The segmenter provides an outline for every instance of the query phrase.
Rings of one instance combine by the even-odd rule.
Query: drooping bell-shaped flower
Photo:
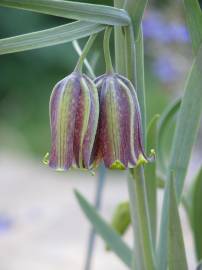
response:
[[[59,170],[66,170],[71,167],[84,168],[89,169],[91,166],[91,154],[94,142],[97,127],[99,112],[99,104],[97,90],[93,81],[84,74],[77,71],[74,72],[57,83],[52,92],[50,100],[50,119],[52,143],[50,155],[48,163],[50,167]]]
[[[94,81],[98,89],[100,108],[99,122],[94,149],[94,159],[98,162],[103,159],[105,166],[112,169],[125,169],[129,167],[134,167],[142,159],[147,160],[144,154],[142,138],[141,115],[138,101],[135,90],[131,82],[126,78],[116,73],[109,74],[106,74],[99,77]]]
[[[112,28],[108,26],[105,31],[103,44],[106,67],[106,73],[98,78],[94,81],[98,90],[99,100],[100,106],[99,121],[92,157],[95,164],[99,163],[103,159],[105,166],[111,169],[124,169],[133,167],[140,163],[148,162],[143,150],[141,118],[140,108],[135,90],[131,82],[126,78],[114,72],[111,59],[109,44],[110,36]]]

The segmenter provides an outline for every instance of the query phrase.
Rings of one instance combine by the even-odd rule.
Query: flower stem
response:
[[[131,213],[134,237],[134,260],[132,263],[132,269],[135,270],[137,269],[140,270],[148,269],[146,270],[155,270],[154,255],[152,244],[151,228],[150,224],[148,208],[147,194],[146,190],[143,166],[138,166],[135,168],[130,170],[128,181],[129,198],[130,204]]]
[[[90,36],[86,44],[85,45],[85,46],[81,55],[79,58],[79,59],[74,70],[75,71],[82,72],[83,64],[86,57],[89,51],[92,46],[95,39],[97,35],[98,34],[94,34]]]
[[[124,28],[121,26],[114,26],[114,37],[115,61],[115,68],[116,72],[124,76],[126,75],[125,72],[126,71],[125,64],[126,66],[125,62],[126,62],[124,53],[125,49],[125,37]],[[114,7],[122,9],[123,7],[124,9],[125,2],[124,0],[114,0]]]
[[[113,68],[110,52],[110,37],[112,29],[113,28],[109,26],[107,27],[106,27],[104,35],[103,47],[104,49],[104,55],[106,66],[106,73],[111,73],[113,72]]]
[[[136,88],[137,84],[136,77],[136,70],[135,51],[135,47],[133,31],[132,25],[124,27],[125,37],[125,56],[126,66],[125,64],[126,74],[127,78],[131,81],[135,88]]]
[[[155,270],[155,258],[154,251],[152,243],[152,237],[148,206],[147,190],[146,189],[144,173],[144,169],[142,165],[141,165],[129,171],[128,179],[128,183],[129,197],[132,220],[134,239],[134,251],[132,265],[132,270]],[[136,62],[135,51],[135,46],[134,33],[132,25],[128,25],[130,26],[124,27],[125,33],[125,57],[126,61],[125,66],[125,73],[126,75],[136,88],[138,87],[137,82],[137,74],[139,74],[136,69],[142,70],[144,66],[138,66]],[[141,61],[141,65],[143,65],[143,61]],[[140,50],[137,51],[140,53]]]

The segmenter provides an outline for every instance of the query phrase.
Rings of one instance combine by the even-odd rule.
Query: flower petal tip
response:
[[[111,164],[110,169],[116,169],[121,170],[125,170],[126,168],[122,162],[118,160],[115,161]]]
[[[56,172],[62,172],[66,171],[66,169],[58,167],[58,168],[55,169]]]
[[[140,153],[137,161],[136,166],[138,166],[143,165],[148,163],[148,161],[144,156],[142,153]]]

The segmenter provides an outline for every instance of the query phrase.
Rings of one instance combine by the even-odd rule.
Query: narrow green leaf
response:
[[[171,178],[169,173],[174,172],[176,181],[176,186],[177,198],[178,202],[180,199],[188,164],[193,146],[195,141],[199,126],[201,116],[202,112],[202,96],[201,92],[202,80],[202,48],[200,48],[197,56],[194,62],[192,67],[186,84],[185,93],[181,104],[178,118],[173,140],[171,155],[167,179]],[[166,234],[168,226],[168,194],[165,192],[162,212],[159,243],[158,250],[158,270],[167,270],[167,239]]]
[[[140,30],[141,24],[142,19],[145,8],[147,4],[147,0],[135,0],[137,1],[131,0],[127,0],[125,7],[125,8],[128,12],[131,17],[134,29],[135,41],[138,38]]]
[[[75,194],[80,206],[87,217],[91,223],[94,227],[96,231],[104,240],[112,251],[115,252],[118,257],[129,267],[131,266],[132,256],[132,252],[130,248],[126,245],[118,234],[104,221],[98,213],[93,206],[91,206],[89,202],[77,191],[75,191]]]
[[[129,171],[131,172],[128,176],[128,185],[130,208],[133,228],[134,236],[134,254],[135,262],[133,262],[133,269],[143,270],[147,269],[148,270],[156,270],[155,263],[155,259],[153,246],[152,239],[151,229],[149,216],[149,212],[145,180],[143,171],[143,167],[139,166]]]
[[[194,184],[196,183],[192,183],[189,187],[189,188],[186,192],[182,194],[181,201],[182,204],[187,214],[187,216],[189,220],[191,227],[192,229],[193,227],[193,196]]]
[[[33,0],[35,1],[27,0],[0,0],[0,6],[16,8],[37,12],[57,16],[66,18],[70,19],[79,20],[90,21],[96,23],[115,25],[128,25],[130,22],[130,18],[126,12],[117,8],[112,7],[108,6],[83,3],[70,1],[54,0]]]
[[[125,41],[124,43],[125,37],[123,27],[119,26],[115,26],[114,31],[114,38],[115,56],[115,66],[116,72],[123,75],[124,76],[126,76],[125,71],[125,65],[126,67],[125,58],[125,53],[124,55],[125,47]],[[123,8],[124,4],[124,0],[114,0],[114,6],[118,8]]]
[[[98,24],[93,24],[89,22],[77,21],[79,22],[75,22],[56,27],[45,30],[30,33],[22,35],[16,36],[10,38],[0,39],[0,55],[10,53],[24,51],[39,48],[60,44],[88,36],[92,34],[103,30],[105,26]]]
[[[191,37],[192,41],[193,50],[195,55],[197,54],[198,50],[202,43],[202,14],[198,0],[184,0],[185,12],[187,23]]]
[[[154,249],[155,247],[156,239],[157,219],[157,188],[156,167],[156,162],[152,162],[154,163],[148,163],[145,167],[145,181],[147,193],[149,213],[151,225],[152,238]],[[159,115],[155,115],[150,122],[150,123],[147,130],[147,153],[152,149],[156,149],[156,140],[157,126],[157,122],[159,118]]]
[[[202,111],[202,73],[202,47],[201,47],[191,69],[191,71],[187,80],[185,93],[180,107],[179,114],[178,118],[172,146],[170,163],[169,167],[170,171],[174,171],[176,179],[176,187],[177,197],[178,201],[179,201],[183,187],[188,165],[190,158],[193,145],[194,145],[200,122]]]
[[[174,181],[172,176],[170,180],[169,191],[169,216],[168,237],[168,262],[169,270],[188,270],[184,245],[183,237],[178,209],[178,205],[176,195]]]
[[[169,221],[168,217],[169,213],[169,181],[166,181],[166,185],[164,193],[162,210],[161,213],[160,233],[159,238],[158,246],[157,251],[157,270],[166,270],[168,269],[167,265],[168,261],[168,233]]]
[[[143,37],[143,33],[141,25],[140,26],[139,35],[137,39],[136,40],[135,46],[136,66],[136,88],[138,99],[140,105],[142,120],[143,131],[144,137],[144,142],[146,146],[146,121],[147,123],[146,116],[146,106],[145,87],[144,67],[144,52]]]
[[[127,0],[125,6],[125,8],[130,16],[132,21],[132,27],[134,38],[131,38],[131,46],[134,46],[134,42],[133,39],[135,39],[135,47],[131,48],[131,54],[130,52],[132,58],[135,59],[135,69],[131,71],[135,73],[131,78],[135,78],[133,83],[135,86],[137,93],[138,98],[140,105],[142,119],[142,123],[144,139],[144,143],[146,144],[146,105],[145,90],[144,67],[144,55],[143,36],[141,24],[141,22],[143,15],[147,2],[147,0]],[[129,50],[130,49],[126,47],[125,49]],[[131,63],[134,62],[134,60],[131,60]]]
[[[130,26],[124,27],[125,33],[125,62],[126,66],[125,70],[126,70],[125,74],[131,81],[135,87],[137,93],[138,99],[140,105],[142,122],[143,132],[143,137],[144,143],[146,146],[146,115],[145,96],[145,92],[144,71],[144,57],[143,44],[143,40],[142,29],[139,38],[136,42],[136,48],[134,45],[135,40],[134,42],[133,28]],[[135,59],[135,54],[137,57],[137,59]]]
[[[160,175],[163,179],[165,179],[168,165],[166,163],[166,158],[168,155],[168,154],[164,152],[164,138],[165,136],[170,123],[172,121],[179,109],[180,108],[181,100],[176,100],[175,102],[171,104],[165,109],[160,118],[158,123],[157,136],[157,165],[158,171]]]
[[[194,237],[195,244],[198,261],[202,259],[202,231],[201,233],[202,225],[202,168],[201,168],[195,180],[194,185],[192,197],[192,216],[193,220],[192,222]]]

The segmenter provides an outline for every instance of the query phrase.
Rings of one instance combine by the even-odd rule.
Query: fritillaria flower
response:
[[[93,155],[96,162],[103,160],[106,167],[113,169],[125,169],[137,165],[140,160],[146,160],[143,149],[141,119],[140,109],[135,90],[131,82],[126,78],[118,74],[112,72],[111,74],[106,74],[99,77],[94,81],[98,89],[100,107],[99,124],[97,132]]]
[[[57,83],[52,92],[50,100],[50,119],[52,142],[50,157],[48,163],[50,167],[59,170],[66,170],[72,167],[90,169],[92,164],[91,159],[91,154],[96,133],[99,113],[99,106],[98,95],[96,87],[92,80],[85,75],[75,70],[74,72]]]

